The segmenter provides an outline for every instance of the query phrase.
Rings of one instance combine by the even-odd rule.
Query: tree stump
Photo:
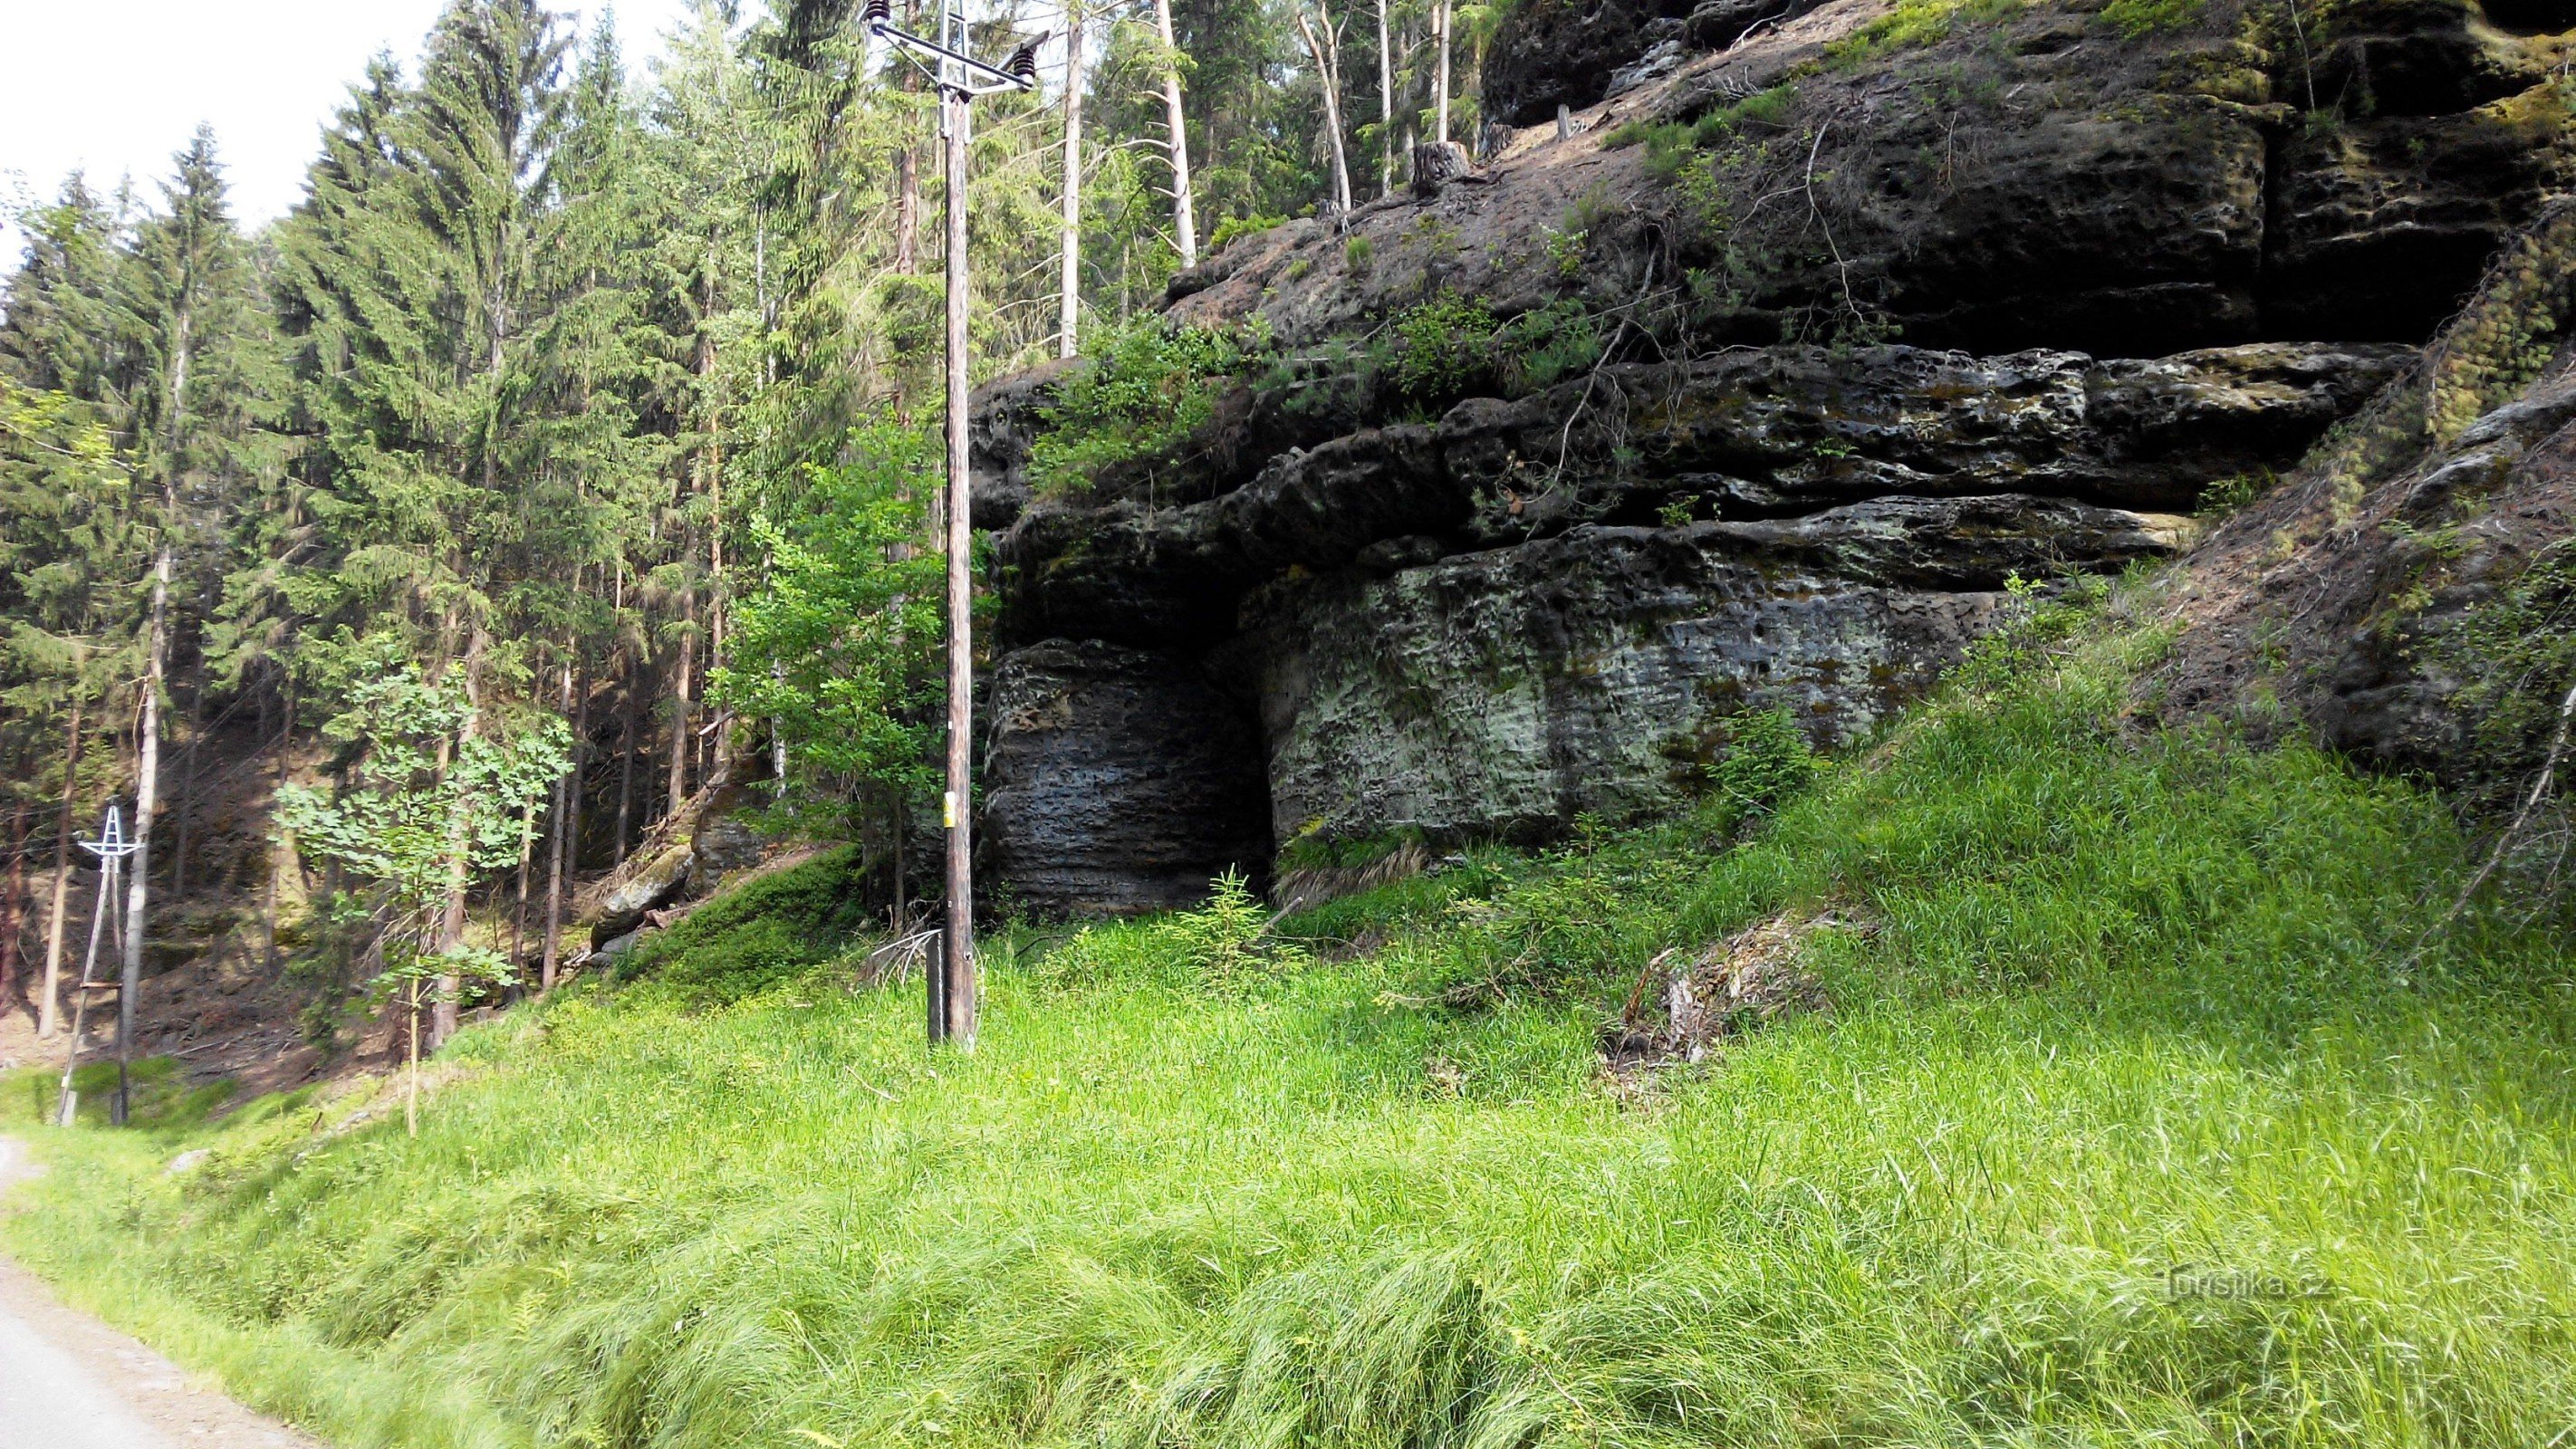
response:
[[[1412,188],[1418,198],[1429,200],[1450,183],[1473,174],[1473,166],[1465,147],[1457,141],[1423,143],[1414,147]]]

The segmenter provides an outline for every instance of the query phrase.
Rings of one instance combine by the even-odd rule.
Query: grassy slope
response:
[[[470,1036],[416,1143],[392,1119],[318,1138],[331,1106],[263,1104],[218,1127],[41,1141],[57,1170],[5,1230],[11,1250],[352,1443],[1393,1445],[2012,1444],[2535,1445],[2576,1441],[2576,992],[2550,932],[2477,916],[2404,974],[2406,948],[2457,887],[2463,847],[2434,800],[2306,753],[2129,729],[2120,709],[2146,637],[2019,663],[1995,649],[1863,767],[1841,769],[1738,848],[1714,815],[1617,838],[1584,855],[1506,860],[1338,904],[1298,924],[1307,934],[1391,933],[1363,960],[1197,978],[1206,927],[1119,926],[994,976],[985,1047],[972,1061],[923,1057],[912,997],[807,978],[711,1012],[665,990],[569,1001]],[[1831,904],[1880,928],[1818,938],[1837,1012],[1760,1032],[1640,1106],[1594,1084],[1593,1031],[1639,961],[1799,904]],[[2166,1273],[2181,1264],[2278,1277],[2298,1296],[2171,1298]],[[1415,1003],[1477,979],[1503,983],[1507,1004],[1463,1012]],[[157,1167],[183,1145],[214,1149],[209,1168],[172,1180]]]

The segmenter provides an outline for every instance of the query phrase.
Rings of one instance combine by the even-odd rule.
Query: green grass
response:
[[[2312,753],[2135,725],[2127,692],[2154,636],[2077,645],[2062,620],[1983,651],[1946,698],[1746,831],[1726,807],[1548,856],[1497,854],[1281,925],[1296,947],[1247,944],[1224,920],[1121,924],[995,966],[981,1052],[926,1058],[911,995],[841,989],[828,965],[716,1010],[661,993],[579,994],[468,1035],[415,1143],[391,1117],[335,1132],[348,1104],[261,1102],[212,1127],[31,1135],[54,1166],[3,1230],[12,1252],[353,1444],[1374,1446],[1983,1445],[2541,1446],[2576,1439],[2576,998],[2557,921],[2477,914],[2410,966],[2408,948],[2456,890],[2465,848],[2439,801]],[[1794,906],[1875,925],[1818,936],[1811,959],[1836,1007],[1747,1036],[1640,1102],[1597,1083],[1594,1036],[1640,963]],[[2287,1287],[2286,1296],[2174,1295],[2179,1282]],[[1302,948],[1366,932],[1387,944],[1354,960]],[[164,1178],[159,1164],[190,1145],[216,1154],[199,1173]],[[1229,953],[1215,984],[1186,969],[1198,950]]]

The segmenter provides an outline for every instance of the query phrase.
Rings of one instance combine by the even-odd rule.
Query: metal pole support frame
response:
[[[76,989],[74,1020],[59,1091],[58,1125],[67,1128],[73,1124],[78,1098],[73,1082],[86,1029],[87,1002],[99,988],[109,985],[94,979],[103,930],[124,859],[140,851],[144,842],[125,838],[120,808],[111,802],[102,821],[100,838],[75,842],[99,861],[101,873],[81,979]],[[120,1054],[120,1081],[115,1103],[114,1119],[121,1125],[125,1119],[128,1102],[127,1064]],[[117,988],[121,1023],[127,1010],[121,984]]]

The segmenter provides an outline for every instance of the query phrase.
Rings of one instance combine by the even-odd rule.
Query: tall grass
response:
[[[418,1140],[308,1097],[260,1103],[213,1127],[33,1135],[56,1168],[4,1229],[12,1250],[74,1283],[114,1284],[120,1310],[205,1356],[354,1444],[1395,1446],[1750,1445],[2544,1445],[2576,1442],[2576,995],[2555,923],[2484,913],[2400,969],[2459,881],[2463,844],[2437,800],[2312,754],[2136,725],[2126,685],[2153,638],[1997,652],[1889,740],[1744,831],[1722,809],[1550,856],[1500,856],[1310,913],[1208,984],[1185,968],[1212,926],[1116,925],[996,968],[980,1054],[925,1057],[913,1000],[811,972],[714,1010],[670,993],[575,996],[467,1035]],[[1836,1008],[1747,1035],[1642,1100],[1598,1083],[1595,1035],[1644,961],[1790,908],[1830,909],[1865,927],[1814,936],[1810,958]],[[160,1174],[182,1146],[214,1153],[193,1173]]]

